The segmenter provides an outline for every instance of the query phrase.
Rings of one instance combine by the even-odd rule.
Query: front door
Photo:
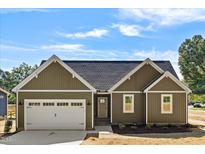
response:
[[[107,118],[108,116],[108,98],[106,97],[98,97],[98,118]]]

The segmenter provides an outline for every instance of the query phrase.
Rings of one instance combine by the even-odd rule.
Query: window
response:
[[[162,94],[161,97],[161,113],[168,114],[173,112],[172,107],[172,95],[170,94]]]
[[[130,94],[129,95],[125,94],[127,95],[123,95],[123,113],[134,113],[134,95]]]
[[[57,106],[69,106],[69,103],[67,102],[60,102],[62,103],[57,103]]]
[[[105,98],[100,98],[100,103],[105,103],[106,102]]]
[[[71,103],[71,106],[82,106],[84,104],[80,103]]]
[[[49,103],[43,103],[43,106],[52,106],[56,105],[52,102],[47,102]]]
[[[30,105],[28,106],[40,106],[40,103],[38,102],[33,102],[28,104]]]

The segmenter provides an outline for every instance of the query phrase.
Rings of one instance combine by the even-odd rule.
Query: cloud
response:
[[[69,51],[70,50],[77,50],[82,49],[83,45],[81,44],[61,44],[57,45],[44,45],[40,47],[44,50],[61,50],[61,51],[65,50]]]
[[[146,37],[142,35],[143,30],[144,31],[150,31],[152,30],[150,26],[146,27],[142,27],[138,25],[134,24],[131,25],[127,24],[114,24],[110,27],[115,28],[117,28],[120,32],[122,35],[127,36],[134,37],[132,36],[144,37]]]
[[[155,26],[170,26],[184,24],[194,22],[198,22],[205,21],[205,9],[119,9],[119,16],[121,19],[130,18],[128,19],[133,19],[138,22],[139,22],[143,20],[150,22],[150,25]]]
[[[13,8],[7,9],[9,8],[1,8],[0,10],[0,14],[7,14],[14,13],[27,12],[27,13],[30,12],[38,12],[47,13],[52,11],[55,9],[36,9],[32,8],[26,9],[28,8],[21,8],[23,9],[19,8],[17,9]]]
[[[84,32],[69,33],[66,33],[56,32],[58,35],[66,38],[73,38],[71,39],[81,38],[79,39],[90,37],[96,38],[100,38],[108,34],[109,31],[106,29],[98,29],[96,28],[90,31]]]
[[[4,44],[0,44],[0,51],[36,51],[37,49],[36,48],[32,48],[24,47],[16,45]]]
[[[122,35],[127,36],[140,36],[141,30],[139,29],[141,28],[136,25],[132,25],[122,24],[115,24],[111,27],[115,28],[119,28],[118,29],[121,33]]]

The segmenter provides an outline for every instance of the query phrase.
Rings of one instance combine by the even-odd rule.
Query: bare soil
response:
[[[189,120],[191,124],[198,126],[196,127],[187,129],[191,131],[179,131],[176,133],[177,130],[172,129],[173,133],[172,131],[168,129],[164,129],[164,132],[165,130],[169,132],[148,133],[150,132],[148,132],[144,134],[139,132],[132,135],[125,134],[121,133],[121,134],[117,133],[104,135],[94,134],[88,134],[85,139],[82,143],[82,145],[205,145],[205,111],[191,110],[189,110]]]
[[[93,136],[95,137],[90,137],[83,141],[82,145],[204,145],[205,143],[205,137],[188,137],[184,138],[183,136],[179,138],[173,138],[173,135],[170,135],[170,138],[166,138],[160,137],[162,138],[149,137],[151,138],[140,137],[126,138],[120,138],[122,137],[114,138],[100,138]]]

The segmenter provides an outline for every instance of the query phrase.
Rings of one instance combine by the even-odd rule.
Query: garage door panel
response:
[[[69,100],[27,100],[25,102],[25,114],[26,112],[25,119],[25,125],[27,130],[42,129],[85,129],[85,100],[71,100],[67,99]],[[32,102],[38,102],[41,104],[32,104]],[[50,101],[54,102],[52,104],[48,104],[49,101]]]

